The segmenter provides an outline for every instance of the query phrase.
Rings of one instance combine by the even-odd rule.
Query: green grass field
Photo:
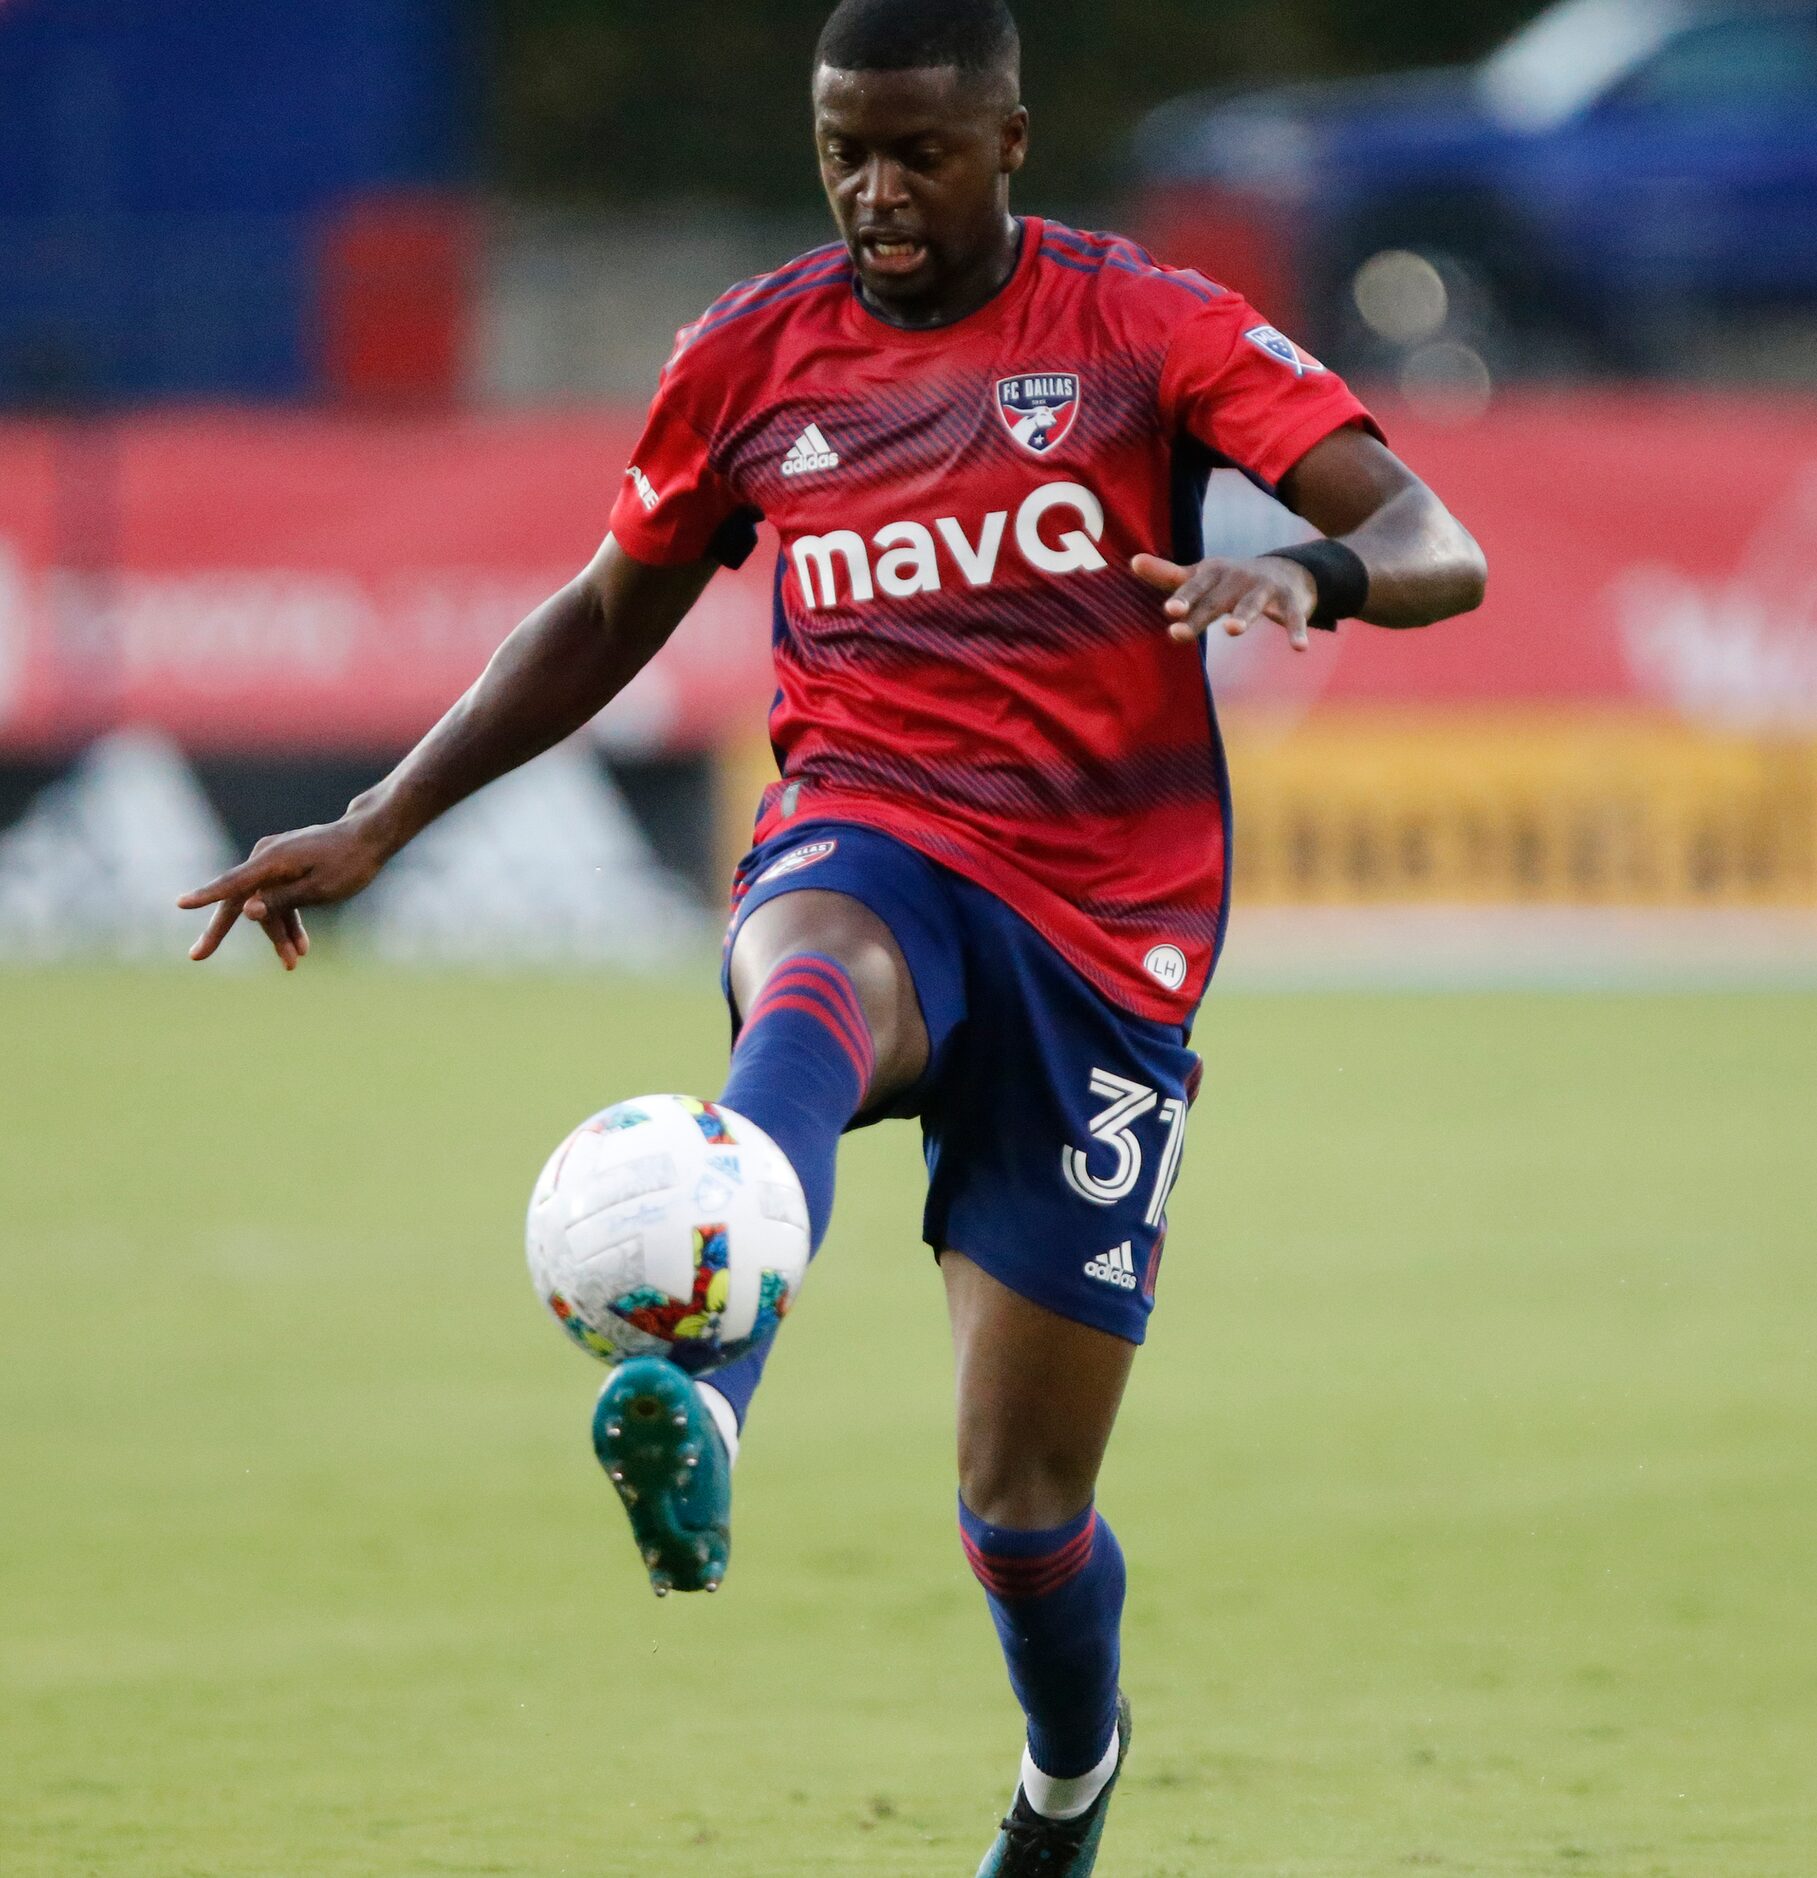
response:
[[[9,1878],[367,1878],[430,1873],[970,1876],[1014,1773],[1017,1725],[982,1605],[953,1534],[943,1306],[918,1238],[917,1140],[896,1126],[848,1149],[838,1221],[749,1432],[732,1577],[722,1599],[651,1599],[585,1440],[597,1372],[541,1317],[521,1268],[520,1208],[546,1148],[591,1106],[651,1087],[717,1087],[723,1020],[708,995],[661,986],[402,979],[324,961],[300,976],[0,976],[0,1870]],[[1420,1871],[1624,1878],[1806,1878],[1817,1869],[1817,997],[1768,995],[1217,998],[1199,1036],[1211,1066],[1176,1206],[1161,1305],[1101,1495],[1133,1562],[1126,1673],[1139,1727],[1101,1878],[1385,1878]]]

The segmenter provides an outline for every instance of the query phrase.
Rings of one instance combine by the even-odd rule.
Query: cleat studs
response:
[[[709,1578],[704,1585],[704,1590],[709,1594],[714,1594],[720,1591],[723,1580],[716,1578]]]
[[[697,1470],[701,1462],[701,1457],[697,1452],[685,1457],[685,1467],[690,1471]]]
[[[661,1560],[661,1553],[655,1546],[644,1548],[643,1557],[647,1567],[653,1569],[659,1565]]]
[[[605,1433],[608,1438],[615,1439],[621,1436],[623,1432],[622,1422],[612,1421],[606,1424]]]
[[[671,1586],[668,1580],[660,1578],[653,1578],[652,1583],[653,1594],[659,1599],[666,1599],[670,1592]]]
[[[673,1426],[679,1429],[685,1429],[688,1424],[688,1418],[685,1411],[677,1411],[671,1418]]]
[[[614,1483],[623,1484],[626,1478],[625,1470],[621,1467],[616,1466],[608,1470],[609,1477]]]
[[[621,1499],[627,1507],[637,1504],[639,1497],[637,1489],[628,1483],[620,1482],[618,1489]]]

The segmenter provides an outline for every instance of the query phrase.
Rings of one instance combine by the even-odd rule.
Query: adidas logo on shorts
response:
[[[1086,1276],[1127,1291],[1135,1291],[1138,1282],[1132,1255],[1132,1242],[1127,1240],[1120,1245],[1086,1263],[1083,1269]]]

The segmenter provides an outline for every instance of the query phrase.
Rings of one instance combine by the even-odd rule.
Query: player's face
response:
[[[821,67],[814,85],[816,139],[824,186],[867,298],[888,316],[907,324],[931,324],[960,316],[993,292],[1008,272],[1016,239],[1008,211],[1008,178],[1023,165],[1029,122],[1007,77],[1000,83],[970,78],[953,68],[854,72]]]

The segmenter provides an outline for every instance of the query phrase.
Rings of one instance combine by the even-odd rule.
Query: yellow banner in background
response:
[[[1692,909],[1817,908],[1817,737],[1699,730],[1672,719],[1624,712],[1392,710],[1321,711],[1287,724],[1256,713],[1231,714],[1226,723],[1235,810],[1235,896],[1245,906],[1536,905]],[[766,741],[735,745],[721,761],[720,817],[724,878],[748,846],[753,806],[776,770]]]
[[[1227,722],[1236,821],[1235,892],[1243,904],[1542,904],[1682,907],[1817,906],[1817,738],[1698,730],[1669,719],[1606,712],[1394,712],[1317,713],[1286,730],[1256,716]]]

